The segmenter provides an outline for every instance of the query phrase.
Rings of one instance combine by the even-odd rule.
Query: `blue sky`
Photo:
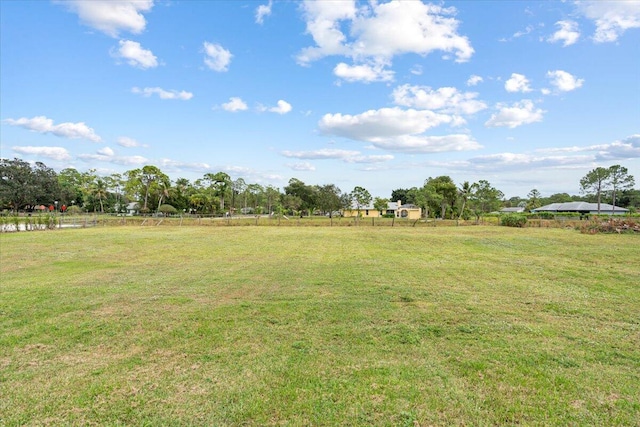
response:
[[[42,162],[58,171],[69,166],[106,175],[153,164],[173,178],[199,179],[204,173],[224,171],[233,178],[283,188],[292,176],[310,184],[334,183],[347,192],[360,185],[376,196],[389,197],[393,189],[421,186],[426,178],[449,174],[457,183],[485,179],[509,196],[524,196],[535,187],[545,196],[558,192],[579,193],[579,179],[594,167],[621,164],[640,181],[640,1],[516,1],[404,2],[308,1],[66,1],[0,1],[0,156]]]

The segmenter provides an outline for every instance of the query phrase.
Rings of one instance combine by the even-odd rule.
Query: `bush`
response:
[[[620,234],[625,233],[640,233],[640,221],[636,219],[626,217],[624,218],[610,218],[603,220],[596,219],[581,225],[580,229],[581,233],[589,234],[606,233],[616,233]]]
[[[500,217],[500,224],[504,226],[515,227],[524,227],[527,221],[527,217],[525,215],[512,214],[508,215],[504,215]]]
[[[163,204],[159,207],[158,211],[166,215],[176,214],[178,212],[176,208],[174,206],[167,204]]]

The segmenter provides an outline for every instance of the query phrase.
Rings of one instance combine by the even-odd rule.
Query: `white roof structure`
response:
[[[598,213],[598,203],[578,202],[568,202],[566,203],[553,203],[548,205],[533,209],[532,212],[574,212],[595,214]],[[616,214],[624,214],[628,213],[628,209],[627,209],[609,204],[601,203],[600,206],[600,213],[605,214],[611,213]]]

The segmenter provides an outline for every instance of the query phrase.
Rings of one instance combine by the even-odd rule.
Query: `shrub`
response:
[[[68,207],[66,213],[72,215],[77,215],[82,213],[82,209],[78,206],[74,205]]]
[[[505,215],[500,217],[500,224],[504,226],[515,227],[524,227],[527,221],[527,217],[525,215],[513,214]]]
[[[606,233],[616,233],[620,234],[625,233],[640,233],[640,222],[639,220],[627,217],[621,218],[614,218],[612,217],[605,220],[601,220],[597,219],[581,225],[580,229],[581,233],[589,234]]]
[[[159,207],[158,211],[166,215],[175,214],[177,213],[177,209],[173,206],[168,204],[163,204]]]

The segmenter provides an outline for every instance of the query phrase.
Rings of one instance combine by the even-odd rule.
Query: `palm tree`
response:
[[[463,216],[467,201],[472,194],[475,189],[476,184],[471,184],[467,181],[465,181],[458,190],[459,195],[462,200],[462,206],[456,223],[458,226],[458,222],[461,218]]]
[[[99,178],[93,184],[90,188],[91,194],[99,200],[101,210],[99,212],[104,213],[103,197],[104,198],[108,197],[107,184],[103,179]]]

